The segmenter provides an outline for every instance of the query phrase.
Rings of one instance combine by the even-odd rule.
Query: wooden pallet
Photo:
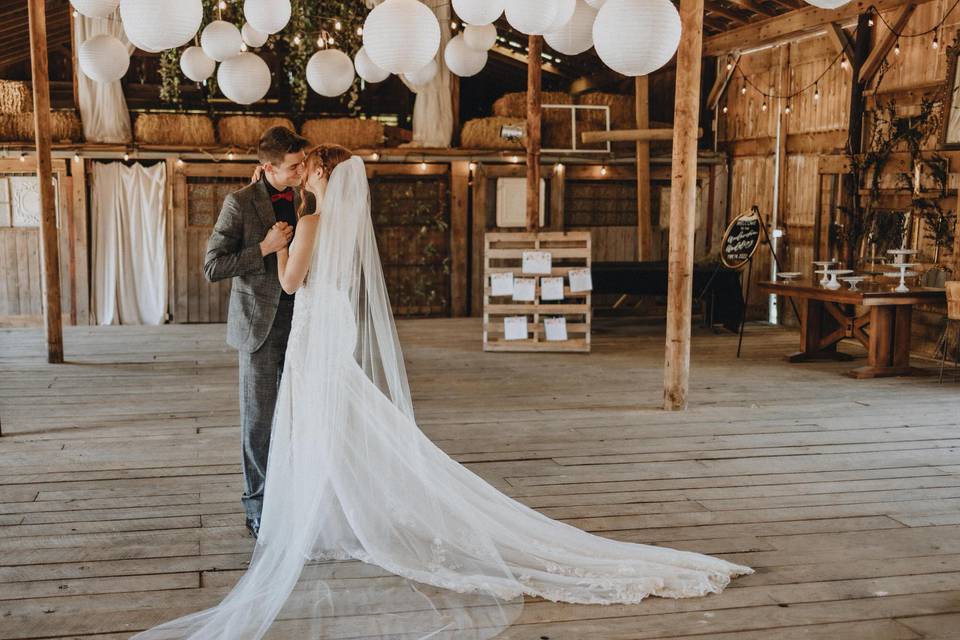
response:
[[[483,351],[544,352],[589,352],[591,348],[591,292],[574,293],[570,291],[568,277],[569,270],[591,267],[592,246],[591,233],[587,232],[493,232],[485,234],[484,279]],[[512,272],[517,277],[522,277],[522,256],[524,251],[549,251],[552,256],[551,276],[564,276],[564,299],[560,301],[541,301],[540,276],[526,276],[536,278],[535,300],[531,302],[518,302],[507,296],[492,296],[490,276],[497,273]],[[504,317],[526,315],[528,320],[529,338],[525,340],[505,340]],[[547,341],[542,318],[559,316],[566,318],[568,339],[564,341]]]

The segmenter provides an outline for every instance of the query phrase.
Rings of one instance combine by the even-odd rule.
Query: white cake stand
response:
[[[827,283],[823,287],[831,290],[836,290],[841,288],[841,286],[837,279],[838,275],[839,276],[855,273],[853,270],[845,269],[826,269],[825,272],[829,278]]]
[[[836,261],[831,260],[829,261],[814,261],[813,264],[821,269],[813,271],[816,274],[823,274],[823,276],[819,282],[820,286],[826,286],[829,280],[827,272],[830,266],[836,263]]]
[[[847,276],[838,279],[845,282],[849,285],[849,291],[858,291],[858,285],[866,279],[864,276]]]

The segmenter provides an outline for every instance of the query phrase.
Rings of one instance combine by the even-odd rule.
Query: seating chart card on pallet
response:
[[[535,233],[493,232],[485,234],[485,247],[483,347],[485,351],[544,352],[589,352],[591,343],[591,233],[579,232],[539,232]],[[534,281],[532,300],[527,300],[530,296],[528,279]]]

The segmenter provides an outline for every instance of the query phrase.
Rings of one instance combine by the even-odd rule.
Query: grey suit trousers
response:
[[[270,439],[276,401],[292,319],[293,301],[280,300],[275,319],[265,341],[260,348],[252,352],[239,351],[241,433],[244,480],[244,491],[242,499],[248,518],[260,518],[262,509]]]

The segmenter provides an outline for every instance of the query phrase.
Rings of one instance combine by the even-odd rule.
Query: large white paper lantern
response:
[[[361,47],[354,59],[354,65],[357,75],[365,81],[369,83],[377,83],[387,79],[390,75],[390,72],[383,69],[376,65],[369,57],[364,47]]]
[[[464,35],[460,34],[453,38],[447,43],[444,53],[444,58],[446,65],[451,72],[460,77],[469,77],[477,74],[483,69],[487,62],[488,55],[486,50],[478,50],[471,47],[466,43]]]
[[[411,73],[407,73],[403,74],[404,79],[411,85],[415,87],[421,87],[432,81],[439,71],[439,64],[432,58],[426,66]]]
[[[493,47],[496,43],[497,37],[497,32],[496,27],[492,24],[484,25],[469,25],[464,29],[463,36],[466,43],[471,48],[482,51],[486,51]]]
[[[547,44],[558,52],[567,55],[576,55],[587,51],[593,44],[593,25],[598,12],[583,0],[576,0],[576,7],[572,18],[562,28],[557,31],[545,34],[544,38]]]
[[[483,25],[492,23],[497,20],[503,12],[505,7],[505,0],[453,0],[452,5],[455,12],[465,23],[472,25]]]
[[[559,28],[572,14],[574,0],[511,0],[506,4],[505,15],[508,23],[522,33],[532,35],[540,35]]]
[[[848,4],[851,0],[806,0],[807,3],[816,7],[826,9],[835,9]]]
[[[130,59],[126,45],[113,35],[101,34],[86,40],[78,49],[77,58],[80,69],[87,77],[96,82],[105,83],[120,80],[126,73],[129,67]]]
[[[424,68],[438,53],[440,42],[440,25],[435,15],[426,5],[417,0],[387,0],[374,8],[367,17],[363,29],[363,43],[369,57],[379,67],[392,73],[414,73]]]
[[[78,12],[86,17],[95,18],[100,18],[107,17],[116,10],[119,5],[120,0],[71,0],[71,3]]]
[[[256,102],[264,97],[270,88],[271,80],[270,71],[266,63],[256,54],[249,52],[244,52],[221,63],[217,73],[217,79],[218,85],[225,97],[238,104],[250,104]]]
[[[267,42],[269,35],[256,30],[253,26],[245,22],[241,30],[241,36],[244,42],[251,48],[258,48],[263,46]]]
[[[628,76],[648,75],[668,62],[677,50],[681,35],[681,24],[679,14],[670,0],[607,0],[598,13],[593,25],[593,38],[596,51],[601,60],[613,70]]]
[[[208,79],[214,72],[216,68],[216,62],[208,56],[201,47],[195,46],[191,46],[184,50],[180,59],[180,66],[182,71],[187,78],[195,82],[202,82]]]
[[[592,7],[598,10],[602,7],[606,0],[584,0]]]
[[[193,39],[203,19],[203,8],[201,0],[165,0],[161,2],[154,0],[120,0],[120,14],[127,37],[133,45],[145,51],[154,53],[181,46]]]
[[[317,52],[310,58],[306,67],[306,78],[309,85],[316,93],[328,97],[335,97],[343,94],[349,89],[354,80],[354,66],[349,56],[340,50],[326,49]]]
[[[246,20],[256,30],[265,34],[272,34],[281,31],[289,22],[292,10],[290,0],[245,0],[243,9]]]
[[[575,12],[577,0],[557,0],[557,5],[556,14],[554,19],[545,33],[555,32],[564,27],[572,18]]]
[[[243,45],[243,40],[239,29],[231,23],[221,20],[209,22],[202,32],[200,41],[203,51],[212,59],[216,61],[224,61],[240,53]]]

